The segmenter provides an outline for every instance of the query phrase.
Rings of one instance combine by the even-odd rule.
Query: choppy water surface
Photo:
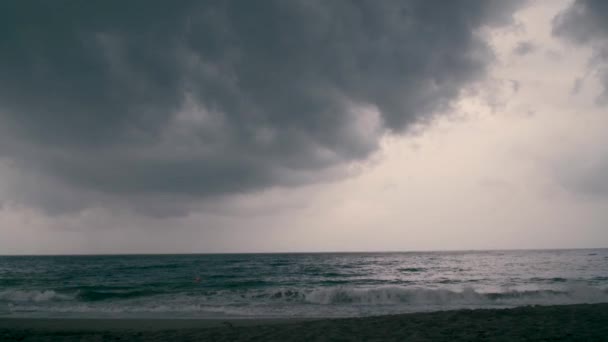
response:
[[[320,317],[358,316],[460,308],[507,307],[532,304],[560,304],[608,302],[608,249],[594,250],[376,253],[322,254],[143,255],[139,256],[78,256],[0,257],[0,316],[51,317],[65,316],[90,317]]]

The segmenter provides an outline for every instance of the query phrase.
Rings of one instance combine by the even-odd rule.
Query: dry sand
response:
[[[79,319],[0,319],[0,341],[489,341],[608,341],[608,304],[592,304],[594,305],[541,306],[496,310],[464,310],[358,318],[313,320],[201,320]]]

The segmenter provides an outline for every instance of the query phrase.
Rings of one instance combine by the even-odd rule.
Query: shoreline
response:
[[[8,317],[6,318],[0,318],[0,331],[5,329],[16,330],[22,329],[27,330],[64,331],[119,331],[123,330],[148,331],[176,330],[221,327],[235,326],[236,327],[259,326],[287,324],[296,324],[305,322],[329,320],[325,318],[63,318],[24,318],[20,317],[16,318]]]
[[[588,340],[601,341],[608,340],[608,303],[547,306],[527,306],[508,309],[486,309],[442,311],[353,318],[313,319],[119,319],[47,318],[0,318],[0,341],[111,341],[124,340],[147,341],[241,341],[258,340],[262,341],[363,340],[465,341],[478,340],[525,340],[529,341],[553,339],[562,340]]]

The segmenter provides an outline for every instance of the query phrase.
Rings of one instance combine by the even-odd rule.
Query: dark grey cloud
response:
[[[597,72],[604,87],[603,93],[599,96],[598,100],[601,104],[605,104],[608,99],[608,2],[600,0],[577,0],[554,19],[553,34],[557,36],[579,45],[587,45],[593,47],[594,51],[594,55],[590,63],[592,67]],[[575,87],[580,89],[580,85]]]
[[[597,74],[604,89],[598,98],[598,104],[604,106],[608,100],[608,2],[600,0],[578,0],[553,19],[553,34],[579,46],[590,46],[593,50],[593,56],[589,62],[592,74]],[[605,199],[608,195],[608,152],[603,146],[599,146],[591,156],[582,153],[578,160],[558,167],[558,179],[565,188],[572,192],[588,198],[598,199]],[[577,94],[584,85],[587,75],[583,75],[575,80],[572,93]]]
[[[29,174],[39,174],[70,189],[75,209],[119,198],[131,203],[140,198],[178,198],[182,202],[255,190],[274,185],[295,185],[323,180],[336,175],[336,169],[350,162],[364,159],[377,148],[379,138],[387,131],[401,132],[448,106],[464,86],[482,77],[492,58],[491,50],[476,31],[486,25],[505,25],[521,1],[492,0],[410,1],[161,1],[8,1],[0,2],[0,157],[8,158]],[[59,208],[70,207],[66,199]]]
[[[520,56],[524,56],[534,52],[537,48],[535,44],[529,41],[522,41],[517,44],[513,50],[513,53]]]

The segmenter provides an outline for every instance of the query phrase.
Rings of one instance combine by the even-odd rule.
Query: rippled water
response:
[[[0,257],[0,316],[54,317],[58,316],[123,317],[212,317],[227,316],[250,317],[323,317],[357,316],[461,308],[506,307],[533,304],[560,304],[608,302],[608,249],[593,250],[449,252],[296,254],[171,255]]]

